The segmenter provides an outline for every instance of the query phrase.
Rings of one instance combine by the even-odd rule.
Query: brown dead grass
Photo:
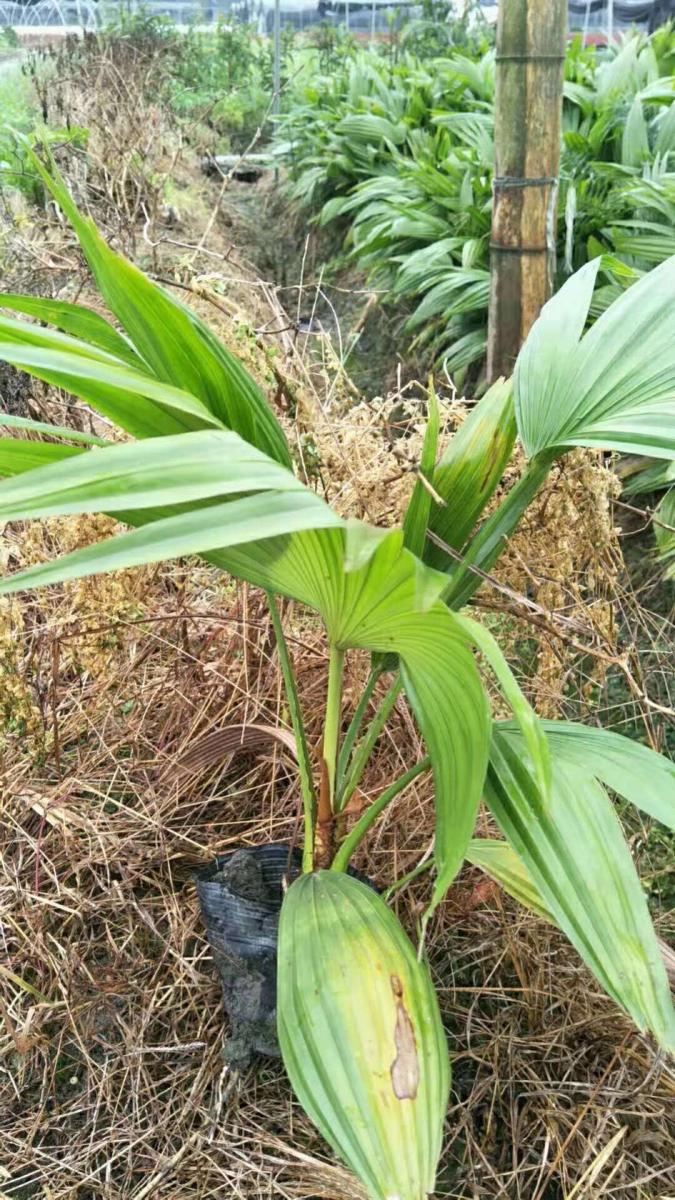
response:
[[[198,564],[168,564],[6,600],[0,612],[0,665],[5,711],[0,847],[2,870],[0,1090],[3,1127],[0,1196],[69,1200],[204,1200],[208,1198],[360,1200],[360,1193],[293,1102],[279,1062],[263,1060],[242,1079],[228,1076],[221,1057],[224,1024],[217,985],[201,926],[190,872],[226,847],[294,838],[299,808],[297,773],[283,748],[181,779],[174,764],[198,735],[234,722],[289,725],[268,618],[261,595]],[[428,947],[453,1050],[454,1088],[438,1197],[519,1200],[655,1200],[675,1196],[675,1073],[600,991],[560,934],[512,903],[471,867],[464,871],[434,923]],[[192,299],[250,364],[282,410],[307,473],[323,478],[334,500],[376,519],[395,517],[412,480],[425,391],[415,384],[373,407],[359,407],[330,342],[298,338],[275,289],[247,267],[236,216],[218,215],[204,256],[198,237],[212,214],[217,188],[195,180],[188,154],[175,164],[191,203],[181,231],[159,204],[143,238],[135,227],[137,257],[192,291]],[[583,646],[610,654],[616,636],[603,615],[621,569],[606,468],[590,455],[580,455],[532,514],[499,579],[534,596],[554,625],[537,629],[509,610],[504,592],[483,592],[522,666],[525,635],[535,643],[525,681],[544,704],[592,717],[608,711],[604,661]],[[433,827],[431,784],[423,778],[387,810],[358,863],[381,884],[408,870],[430,846]],[[89,292],[71,237],[52,219],[15,230],[15,263],[45,294]],[[313,741],[319,737],[325,680],[325,647],[311,617],[289,604],[284,614]],[[4,565],[17,566],[94,539],[104,531],[102,519],[77,518],[6,531]],[[422,751],[406,708],[399,705],[362,785],[369,798]],[[116,179],[90,192],[103,223],[133,250],[130,229],[117,215]],[[396,904],[411,929],[427,894],[421,881],[400,894]],[[347,675],[347,702],[357,700],[368,664],[355,654]],[[583,622],[580,651],[561,635],[559,617]],[[465,412],[449,393],[444,401],[448,430]],[[63,415],[64,398],[50,395],[51,416]],[[664,720],[636,695],[636,711]],[[46,397],[31,387],[32,404],[40,411]],[[87,104],[74,84],[69,103]],[[659,921],[665,937],[673,917]]]
[[[197,570],[177,582],[174,568],[143,578],[143,616],[124,615],[127,598],[138,604],[135,572],[109,597],[120,615],[94,626],[80,617],[80,598],[55,590],[11,604],[32,618],[34,634],[23,643],[29,688],[45,693],[41,760],[18,731],[6,749],[2,830],[4,961],[4,1032],[2,1040],[5,1194],[66,1197],[327,1197],[344,1200],[360,1195],[293,1103],[279,1063],[266,1060],[240,1080],[227,1078],[220,1055],[224,1028],[218,991],[199,917],[190,871],[229,846],[293,838],[299,803],[296,773],[282,750],[178,782],[174,762],[196,735],[231,722],[287,722],[262,598]],[[590,1195],[664,1197],[673,1193],[675,1075],[599,990],[560,935],[513,905],[471,868],[463,873],[434,925],[429,947],[454,1053],[454,1089],[439,1196],[565,1197],[615,1133],[625,1131]],[[358,864],[383,884],[418,860],[432,837],[432,798],[428,782],[402,796],[375,832]],[[311,736],[318,737],[325,666],[322,642],[301,614],[286,613],[306,712],[314,715]],[[420,753],[407,713],[400,709],[363,785],[369,796]],[[425,898],[422,883],[399,899],[400,916],[410,926]],[[348,684],[357,693],[364,664],[356,661]]]

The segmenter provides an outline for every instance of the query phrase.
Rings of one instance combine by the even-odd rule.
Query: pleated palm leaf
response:
[[[469,566],[490,567],[555,460],[571,446],[592,444],[675,460],[674,260],[642,279],[583,334],[597,267],[584,268],[545,309],[519,359],[514,383],[495,384],[439,457],[438,414],[432,395],[418,481],[402,529],[384,530],[342,519],[295,475],[284,433],[256,384],[200,320],[107,246],[91,222],[80,216],[58,175],[35,165],[73,226],[114,323],[78,305],[7,295],[1,304],[21,317],[0,317],[0,359],[68,391],[128,437],[120,442],[4,415],[2,423],[52,440],[0,439],[0,520],[22,520],[67,513],[109,512],[132,529],[3,579],[0,590],[7,594],[109,570],[193,554],[267,591],[299,754],[304,817],[303,875],[290,888],[282,911],[279,969],[279,1035],[291,1081],[308,1113],[376,1200],[421,1200],[433,1187],[449,1081],[447,1051],[429,975],[383,900],[345,875],[351,857],[388,803],[425,769],[433,772],[436,822],[433,883],[425,924],[467,857],[564,930],[607,992],[665,1049],[675,1047],[675,1018],[646,902],[604,783],[672,824],[675,811],[675,771],[661,756],[611,735],[536,719],[491,634],[460,610],[481,579]],[[311,607],[323,621],[330,650],[320,783],[316,783],[276,598],[285,595]],[[388,716],[403,693],[429,753],[383,792],[350,828],[346,809]],[[373,672],[350,723],[343,727],[341,686],[345,655],[353,648],[372,652]],[[513,449],[517,431],[530,461],[523,477],[477,530]],[[512,724],[493,726],[481,671],[493,674],[515,716]],[[472,839],[477,809],[483,795],[505,835],[503,843]],[[378,679],[389,675],[389,689],[369,725],[364,721]],[[460,567],[445,548],[465,554]]]

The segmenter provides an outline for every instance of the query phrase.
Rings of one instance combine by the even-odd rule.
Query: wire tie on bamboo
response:
[[[493,191],[511,188],[521,188],[545,186],[554,186],[558,184],[559,180],[557,176],[534,177],[524,178],[513,176],[496,176],[493,180]]]

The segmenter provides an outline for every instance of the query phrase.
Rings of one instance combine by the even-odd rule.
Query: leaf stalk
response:
[[[412,781],[431,767],[430,757],[426,757],[407,771],[390,785],[365,811],[357,821],[340,846],[331,865],[331,869],[337,871],[346,871],[350,860],[359,845],[379,816],[394,798],[407,788]]]
[[[316,825],[314,863],[315,867],[329,867],[332,857],[334,830],[334,818],[336,810],[336,782],[341,714],[341,706],[345,651],[331,644],[329,654],[328,682],[322,756],[322,774]]]
[[[314,855],[314,830],[317,806],[311,759],[299,699],[295,677],[275,597],[268,591],[267,596],[289,708],[297,748],[304,822],[304,835],[302,869],[304,873],[312,870]]]

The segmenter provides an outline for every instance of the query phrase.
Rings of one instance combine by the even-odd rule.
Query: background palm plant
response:
[[[653,511],[647,510],[644,515],[652,518],[656,544],[657,557],[663,563],[665,579],[673,579],[675,570],[672,560],[675,555],[675,470],[671,460],[651,462],[640,457],[626,460],[622,471],[625,495],[630,498],[637,496],[656,496],[656,503]]]
[[[461,610],[494,562],[555,460],[573,446],[597,446],[675,461],[675,348],[668,319],[675,299],[675,259],[641,278],[584,333],[600,262],[590,263],[570,279],[542,314],[519,358],[513,384],[501,380],[486,394],[456,437],[439,453],[438,416],[432,394],[417,484],[402,529],[384,530],[342,519],[295,475],[284,432],[252,379],[199,320],[112,250],[77,211],[54,167],[35,166],[74,228],[115,324],[80,306],[5,295],[3,306],[55,328],[8,316],[0,318],[0,358],[72,393],[135,440],[120,443],[5,415],[3,424],[50,434],[52,441],[1,440],[0,518],[8,520],[97,511],[114,514],[134,529],[4,579],[4,593],[195,552],[268,594],[299,752],[304,812],[303,878],[291,887],[282,917],[279,1016],[285,1060],[303,1105],[376,1198],[389,1196],[394,1185],[406,1200],[419,1200],[432,1185],[448,1083],[444,1044],[428,979],[382,899],[345,875],[352,854],[385,806],[423,769],[434,772],[436,814],[433,885],[425,925],[467,858],[565,931],[606,991],[666,1049],[675,1047],[675,1013],[642,889],[606,787],[671,825],[675,824],[675,769],[664,758],[619,736],[562,722],[541,723],[524,699],[492,634]],[[330,652],[321,770],[315,780],[276,599],[280,594],[308,604],[323,620]],[[350,826],[347,807],[375,741],[403,691],[429,752]],[[346,729],[342,710],[343,659],[352,648],[372,653],[372,676]],[[477,530],[519,434],[528,461],[524,475]],[[496,679],[515,720],[492,722],[479,664]],[[364,962],[386,971],[394,1032],[383,1030],[383,994],[366,986]],[[506,840],[472,838],[480,798],[484,798]],[[381,675],[390,683],[376,716],[365,725],[368,703]],[[392,1090],[374,1085],[389,1045]],[[321,1022],[343,1031],[331,1050],[320,1033]],[[300,985],[304,969],[316,983],[312,994]],[[326,1086],[340,1067],[340,1088]]]
[[[461,381],[468,367],[476,374],[486,355],[495,55],[483,46],[474,50],[426,52],[423,60],[407,50],[394,62],[376,50],[354,50],[341,69],[291,92],[279,132],[277,152],[289,167],[289,197],[341,231],[347,256],[361,267],[403,307],[406,331]],[[592,319],[645,271],[672,255],[672,171],[675,152],[675,32],[669,25],[650,37],[633,34],[605,52],[583,44],[580,36],[569,43],[565,71],[561,181],[558,223],[558,286],[573,271],[599,255],[604,257],[591,313]]]

